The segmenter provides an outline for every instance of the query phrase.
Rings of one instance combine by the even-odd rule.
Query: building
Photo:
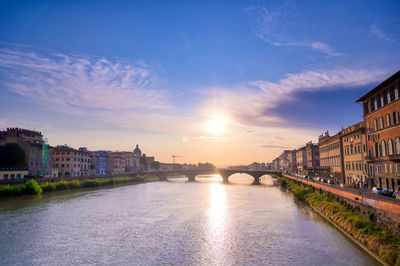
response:
[[[362,188],[362,187],[367,188],[367,187],[372,188],[373,183],[373,179],[368,178],[368,168],[364,158],[367,155],[366,150],[365,127],[365,122],[360,122],[341,131],[341,141],[343,149],[343,168],[344,172],[345,184],[356,185]]]
[[[280,154],[279,158],[280,170],[284,171],[285,172],[295,172],[297,168],[296,161],[296,150],[285,150]]]
[[[18,128],[7,128],[7,131],[0,131],[0,145],[4,145],[10,143],[17,143],[24,151],[25,155],[25,159],[24,166],[28,169],[29,175],[34,176],[50,176],[52,169],[52,162],[53,148],[48,146],[46,139],[44,139],[42,133],[36,131]]]
[[[137,143],[136,147],[133,152],[133,162],[135,171],[138,171],[140,168],[140,161],[142,154],[142,153]]]
[[[90,167],[91,162],[90,153],[86,148],[79,148],[79,150],[74,149],[65,145],[60,145],[54,148],[53,159],[53,166],[58,169],[58,177],[81,176],[87,176],[91,174]]]
[[[112,153],[112,152],[108,154],[108,168],[107,173],[113,175],[125,174],[125,158],[118,153]]]
[[[319,136],[319,144],[320,170],[327,170],[323,172],[328,174],[324,176],[324,177],[331,182],[336,183],[344,183],[344,179],[343,158],[343,150],[341,142],[341,131],[333,136],[330,136],[328,131],[323,134]]]
[[[319,148],[318,144],[313,144],[311,141],[306,144],[307,166],[307,169],[314,169],[320,167],[320,163]]]
[[[26,168],[0,168],[0,180],[20,180],[24,179],[24,177],[28,175],[28,169]]]
[[[366,144],[367,154],[366,159],[368,167],[368,177],[374,179],[374,186],[390,189],[391,190],[400,191],[400,128],[399,119],[400,103],[399,99],[400,79],[400,71],[399,71],[371,90],[355,102],[362,102],[363,106],[363,113],[366,130]]]
[[[277,158],[275,158],[272,162],[272,170],[275,171],[280,171],[280,161],[279,157]]]
[[[103,175],[107,174],[108,162],[108,153],[105,151],[94,151],[93,153],[92,151],[90,155],[91,159],[91,169],[93,169],[94,170],[92,174],[97,175]]]
[[[300,175],[304,175],[305,171],[307,168],[307,157],[306,146],[304,146],[296,150],[296,159],[297,171]]]

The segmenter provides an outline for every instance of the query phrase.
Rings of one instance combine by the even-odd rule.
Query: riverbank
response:
[[[369,219],[365,219],[360,213],[361,210],[352,206],[345,201],[337,197],[330,193],[326,193],[311,186],[283,177],[277,180],[282,187],[286,187],[297,199],[307,203],[309,205],[324,217],[355,239],[357,244],[369,250],[374,254],[390,265],[400,265],[400,238],[391,234],[385,229],[374,224],[374,212],[368,213]]]
[[[8,197],[26,195],[37,195],[48,192],[89,188],[97,187],[118,185],[129,184],[137,184],[149,182],[160,181],[157,177],[149,175],[143,176],[136,175],[127,177],[98,179],[80,180],[75,180],[69,181],[61,180],[57,182],[47,182],[43,184],[39,184],[34,180],[28,180],[25,184],[21,185],[9,185],[0,187],[0,197]]]

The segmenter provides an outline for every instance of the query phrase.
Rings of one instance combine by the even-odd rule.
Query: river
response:
[[[237,176],[229,179],[234,184],[222,184],[218,178],[198,178],[198,182],[182,182],[182,179],[174,179],[169,182],[157,182],[109,188],[51,193],[47,193],[40,196],[29,196],[0,199],[0,256],[2,265],[205,265],[377,265],[374,260],[308,208],[299,204],[286,192],[277,186],[273,186],[271,177],[263,178],[262,185],[254,186],[248,184],[252,181],[244,176]]]

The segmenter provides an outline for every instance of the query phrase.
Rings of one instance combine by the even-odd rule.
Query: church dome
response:
[[[136,145],[136,147],[133,152],[133,155],[136,156],[140,157],[141,155],[141,151],[138,145]]]

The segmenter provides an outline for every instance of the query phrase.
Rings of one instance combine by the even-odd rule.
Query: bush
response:
[[[29,180],[31,181],[26,182],[24,186],[23,187],[21,192],[24,194],[40,194],[42,193],[42,189],[40,185],[34,180]]]
[[[41,185],[43,192],[48,192],[55,191],[56,189],[56,184],[52,182],[50,183],[48,182],[46,183],[42,185]]]
[[[22,190],[23,186],[22,185],[18,185],[14,186],[6,185],[8,186],[1,186],[0,189],[0,195],[1,197],[14,196],[20,195],[22,194]]]
[[[56,183],[56,190],[64,190],[68,189],[68,183],[62,179],[60,181]]]
[[[80,184],[79,180],[75,180],[68,182],[68,188],[71,189],[75,189],[80,188]]]

